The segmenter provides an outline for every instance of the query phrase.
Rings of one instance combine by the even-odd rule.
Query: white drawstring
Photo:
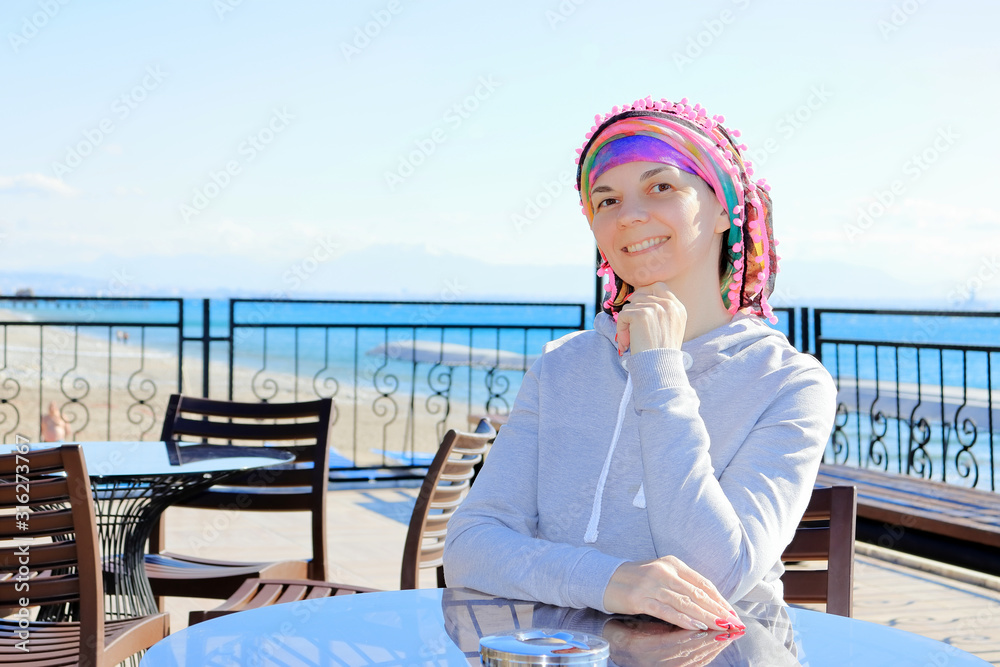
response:
[[[617,444],[625,417],[627,407],[632,395],[632,385],[631,376],[628,375],[625,387],[619,408],[617,422],[610,447],[607,454],[598,482],[591,515],[584,538],[585,543],[595,543],[598,536],[598,526],[600,518],[603,493],[615,448]]]

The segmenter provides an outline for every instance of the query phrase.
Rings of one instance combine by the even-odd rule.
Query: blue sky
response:
[[[649,94],[698,101],[742,131],[761,174],[772,184],[782,266],[775,305],[828,302],[968,306],[1000,305],[1000,213],[992,197],[1000,52],[993,34],[1000,9],[992,2],[723,0],[697,3],[578,0],[497,3],[384,1],[346,2],[191,0],[152,3],[9,0],[0,13],[3,141],[0,145],[0,290],[6,293],[47,273],[81,277],[78,289],[118,294],[219,292],[301,295],[524,298],[589,300],[593,291],[593,243],[572,188],[573,157],[596,113]]]

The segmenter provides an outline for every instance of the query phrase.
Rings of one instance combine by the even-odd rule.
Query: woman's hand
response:
[[[687,313],[684,306],[662,281],[646,286],[637,288],[619,313],[617,320],[617,341],[620,354],[630,347],[633,355],[649,349],[666,348],[681,349],[687,321]]]
[[[626,562],[615,571],[604,593],[604,606],[608,612],[624,614],[646,614],[691,630],[707,630],[714,627],[725,631],[746,629],[729,604],[710,581],[674,556],[666,556],[654,560]]]

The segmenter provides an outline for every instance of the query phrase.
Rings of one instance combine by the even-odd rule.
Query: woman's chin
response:
[[[666,284],[665,280],[659,279],[646,278],[641,280],[635,280],[637,281],[628,283],[632,285],[636,290],[650,287],[656,284]]]

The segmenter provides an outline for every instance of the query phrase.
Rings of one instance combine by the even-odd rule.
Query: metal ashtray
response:
[[[570,665],[606,667],[609,656],[609,643],[602,638],[582,633],[548,629],[527,629],[484,637],[480,641],[480,654],[483,665],[487,667],[502,667],[544,665]]]

